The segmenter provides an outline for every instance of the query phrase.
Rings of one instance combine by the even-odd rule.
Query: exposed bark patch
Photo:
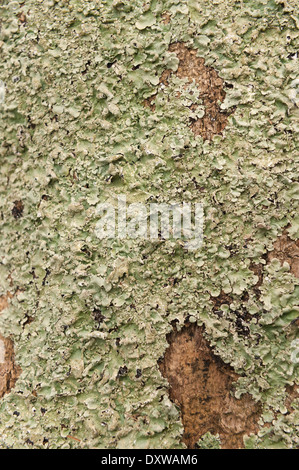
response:
[[[18,13],[18,16],[20,23],[25,24],[26,24],[27,20],[26,16],[22,11],[19,15]]]
[[[170,23],[171,19],[171,14],[168,12],[164,12],[162,15],[162,23],[166,25]]]
[[[287,409],[290,414],[294,409],[292,406],[293,401],[298,398],[299,398],[299,388],[295,383],[294,385],[286,387],[287,398],[285,404]]]
[[[254,285],[253,289],[258,298],[260,297],[261,293],[260,288],[263,283],[264,277],[264,264],[260,263],[259,264],[251,263],[249,267],[249,268],[258,278],[258,280],[256,284]]]
[[[8,338],[4,338],[1,334],[0,337],[0,399],[7,393],[9,393],[14,386],[21,372],[21,370],[19,366],[15,364],[14,355],[14,348],[12,340]]]
[[[188,324],[179,332],[175,330],[168,335],[169,347],[159,365],[162,375],[169,380],[170,388],[170,398],[181,408],[182,420],[184,428],[183,441],[188,448],[194,448],[200,437],[209,432],[220,436],[222,448],[226,449],[230,448],[234,449],[244,447],[243,436],[252,433],[257,433],[258,429],[257,422],[261,413],[261,406],[253,400],[249,394],[244,395],[238,400],[232,396],[233,383],[239,378],[233,369],[214,354],[203,334],[203,329],[194,324]]]
[[[277,238],[276,242],[274,244],[274,249],[267,254],[267,262],[269,263],[275,258],[279,260],[282,264],[286,261],[290,266],[290,271],[295,277],[299,278],[299,240],[293,241],[288,235],[287,230],[284,230],[281,236]]]
[[[205,62],[204,58],[197,57],[196,50],[188,49],[183,43],[175,43],[170,46],[169,50],[176,53],[179,59],[179,65],[176,73],[179,78],[187,78],[190,84],[194,79],[199,89],[205,110],[205,115],[201,118],[194,121],[190,126],[195,135],[200,135],[206,140],[211,140],[213,136],[221,133],[227,124],[228,120],[228,113],[221,111],[218,102],[223,102],[226,94],[224,90],[224,82],[219,76],[217,71],[211,67],[204,66]]]
[[[212,140],[213,137],[222,133],[228,122],[228,116],[235,110],[225,111],[221,110],[219,104],[224,101],[226,94],[224,90],[224,80],[219,76],[217,71],[211,67],[205,65],[205,59],[197,56],[197,51],[193,49],[189,49],[184,43],[177,42],[170,45],[169,52],[175,52],[179,60],[178,69],[175,74],[182,79],[187,79],[187,83],[191,83],[195,81],[198,87],[205,111],[204,117],[191,121],[190,127],[195,135],[201,135],[204,140]],[[168,86],[168,79],[174,73],[170,70],[165,70],[161,76],[160,83]],[[148,107],[154,112],[155,106],[154,102],[156,95],[145,100],[144,105]],[[192,111],[198,107],[195,104],[191,106]]]
[[[215,297],[211,297],[211,299],[213,303],[213,312],[217,314],[217,316],[222,317],[223,313],[220,308],[221,306],[226,304],[229,305],[232,303],[233,299],[222,291],[219,296]]]
[[[22,201],[20,200],[14,202],[14,206],[12,210],[12,215],[13,215],[15,219],[17,219],[23,216],[24,205]]]
[[[274,242],[273,250],[266,253],[263,257],[268,265],[274,259],[278,259],[282,264],[286,261],[290,266],[290,271],[295,277],[299,277],[299,240],[293,240],[289,237],[286,228],[281,236]],[[257,290],[260,294],[260,287],[262,286],[264,278],[264,264],[257,264],[251,263],[250,268],[258,278],[258,281],[254,287],[254,290]]]
[[[19,366],[15,364],[14,352],[14,348],[12,340],[4,337],[0,333],[0,399],[7,393],[9,393],[14,386],[18,378],[21,373],[21,370]],[[12,298],[12,294],[9,293],[5,296],[0,297],[0,312],[8,306],[8,299]]]
[[[9,303],[9,299],[13,297],[13,296],[9,291],[7,294],[0,297],[0,312],[6,308],[8,307]]]
[[[290,266],[290,271],[295,277],[299,278],[299,240],[292,240],[288,235],[287,229],[285,229],[281,236],[274,242],[273,249],[265,254],[263,257],[268,265],[273,259],[277,259],[282,263],[287,262]],[[261,293],[260,288],[262,286],[264,279],[264,268],[265,264],[256,264],[252,263],[249,267],[254,273],[258,278],[258,280],[253,289],[259,297]]]

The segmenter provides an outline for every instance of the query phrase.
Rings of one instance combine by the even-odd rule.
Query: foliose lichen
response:
[[[3,1],[0,6],[1,27],[0,102],[0,207],[1,221],[0,295],[13,294],[0,316],[0,334],[14,342],[15,360],[22,372],[13,389],[0,400],[0,448],[181,448],[183,429],[179,409],[169,400],[167,380],[162,377],[157,363],[168,347],[166,337],[174,320],[180,329],[186,320],[204,327],[205,335],[215,353],[239,375],[234,391],[236,399],[247,393],[263,407],[258,432],[244,439],[246,448],[295,448],[298,444],[298,397],[287,407],[288,389],[298,383],[298,363],[292,359],[292,343],[298,336],[298,304],[299,282],[288,261],[266,258],[284,232],[293,242],[299,239],[298,196],[298,1],[264,0],[187,0],[143,1],[101,0],[42,0]],[[96,205],[107,200],[114,202],[121,192],[129,202],[203,202],[205,213],[204,244],[199,252],[187,252],[177,240],[100,240],[95,236]],[[218,104],[223,112],[235,107],[222,133],[207,141],[189,128],[193,105],[202,106],[196,85],[172,74],[167,87],[161,89],[160,78],[165,70],[178,70],[178,56],[168,48],[178,41],[204,59],[206,67],[213,67],[225,85],[225,100]],[[156,94],[154,110],[144,106],[144,101]],[[258,277],[252,266],[260,266]],[[226,302],[218,301],[225,294]]]

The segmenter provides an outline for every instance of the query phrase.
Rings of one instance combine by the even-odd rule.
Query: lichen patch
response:
[[[170,383],[170,399],[180,407],[184,430],[183,441],[188,448],[194,448],[200,437],[209,432],[214,435],[220,434],[222,448],[226,449],[230,448],[234,449],[244,447],[243,436],[258,432],[258,420],[261,412],[260,404],[256,403],[249,394],[244,395],[238,400],[232,395],[233,383],[239,378],[231,367],[223,362],[221,358],[215,355],[204,336],[203,329],[194,324],[188,324],[180,331],[173,331],[168,337],[169,346],[159,366],[162,374]]]

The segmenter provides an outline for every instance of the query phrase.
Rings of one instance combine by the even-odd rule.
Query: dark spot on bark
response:
[[[123,376],[127,375],[128,369],[126,366],[122,366],[124,367],[120,367],[117,375],[117,378],[123,377]]]
[[[12,210],[12,215],[13,215],[15,219],[17,219],[23,216],[23,212],[24,208],[23,202],[20,200],[14,202],[14,206]]]
[[[223,315],[223,313],[220,307],[225,304],[230,305],[231,302],[232,304],[233,299],[228,295],[221,291],[220,295],[216,297],[211,297],[211,300],[213,304],[213,311],[217,316],[221,318]]]
[[[103,314],[102,316],[101,310],[97,309],[96,308],[93,312],[93,317],[97,324],[100,326],[103,321],[104,321],[106,317]]]
[[[236,325],[236,330],[239,335],[244,336],[249,336],[250,334],[250,329],[246,323],[243,319],[241,315],[237,313],[237,318],[235,323]]]
[[[117,61],[117,60],[112,61],[114,62],[108,62],[107,64],[107,68],[111,68]]]
[[[25,316],[25,322],[23,324],[23,328],[27,325],[31,324],[34,320],[34,317],[31,316],[27,314]]]
[[[85,75],[86,74],[91,63],[91,62],[92,61],[88,60],[85,65],[85,69],[80,73],[83,75]]]

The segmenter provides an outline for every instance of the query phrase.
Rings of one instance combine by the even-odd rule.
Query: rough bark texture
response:
[[[194,324],[183,327],[181,331],[174,331],[168,335],[169,346],[160,365],[160,369],[164,377],[170,382],[170,398],[181,408],[182,420],[184,428],[183,441],[188,448],[195,448],[197,443],[202,436],[209,432],[220,437],[222,449],[236,449],[244,447],[243,436],[258,432],[258,423],[261,413],[261,406],[253,400],[249,394],[242,395],[241,399],[236,399],[232,394],[234,381],[238,380],[238,376],[229,365],[224,363],[219,357],[214,354],[204,336],[203,329]]]
[[[278,259],[282,264],[285,262],[289,264],[291,273],[299,279],[299,240],[292,240],[288,235],[286,229],[281,236],[275,241],[273,248],[268,254],[267,261],[270,262],[274,259]]]
[[[0,448],[178,448],[193,447],[298,448],[299,295],[298,260],[299,221],[298,212],[298,106],[298,0],[210,0],[125,1],[121,0],[1,0],[0,5],[0,297]],[[202,248],[188,251],[184,239],[162,237],[98,237],[101,204],[108,201],[117,212],[119,196],[125,196],[128,204],[194,204],[203,204],[204,220]]]
[[[15,364],[14,349],[13,343],[11,339],[5,338],[0,334],[0,352],[1,356],[0,369],[0,399],[7,393],[9,393],[14,386],[22,370]]]
[[[205,66],[205,59],[197,56],[197,50],[188,48],[184,43],[177,42],[170,45],[169,52],[174,52],[177,56],[179,61],[177,70],[175,74],[178,78],[187,80],[187,84],[195,82],[199,92],[199,96],[202,101],[204,109],[204,116],[201,118],[190,118],[191,123],[190,127],[194,134],[202,136],[204,140],[210,140],[216,135],[220,135],[228,122],[228,116],[234,111],[221,111],[220,104],[224,101],[226,94],[224,90],[224,82],[219,76],[216,70],[211,67]],[[160,84],[167,86],[172,75],[172,70],[165,70],[160,79]],[[156,94],[144,101],[145,106],[149,106],[152,111],[155,111],[155,102]],[[197,108],[197,104],[191,104],[190,109],[194,112]]]
[[[14,349],[13,341],[9,338],[5,338],[0,333],[0,398],[2,398],[5,394],[9,393],[14,386],[21,372],[21,370],[19,366],[15,364],[15,360]],[[12,298],[12,294],[8,293],[7,295],[0,297],[0,315],[3,310],[8,307],[9,303],[9,299]]]

